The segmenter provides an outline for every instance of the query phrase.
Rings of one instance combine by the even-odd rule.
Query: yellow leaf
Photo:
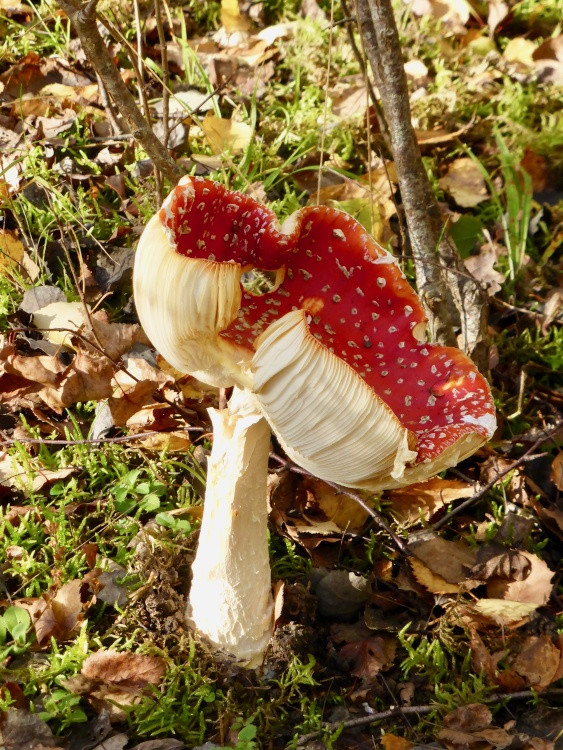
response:
[[[234,154],[239,153],[245,150],[251,142],[253,131],[249,125],[228,119],[220,118],[213,115],[207,115],[202,123],[202,127],[212,149],[215,154],[220,154],[227,152]]]
[[[239,31],[247,31],[250,26],[249,20],[241,15],[238,0],[221,0],[221,21],[222,25],[228,33],[231,33]]]
[[[530,67],[534,66],[533,54],[536,47],[532,41],[521,37],[516,37],[509,41],[504,51],[503,55],[505,59],[511,62],[517,62]]]
[[[418,583],[425,587],[429,591],[434,594],[455,594],[459,593],[460,586],[449,583],[442,577],[434,573],[421,561],[415,558],[409,558],[409,563],[413,573]]]
[[[484,179],[478,166],[471,158],[459,158],[450,164],[447,175],[439,180],[439,183],[442,188],[450,193],[458,205],[464,207],[473,207],[477,205],[488,198],[488,194]]]
[[[12,232],[8,230],[0,229],[0,273],[7,274],[22,262],[25,250],[23,244],[15,236]]]

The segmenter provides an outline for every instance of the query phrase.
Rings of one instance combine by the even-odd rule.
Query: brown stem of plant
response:
[[[162,172],[175,185],[184,173],[171,157],[167,150],[157,137],[139,110],[131,93],[122,79],[109,53],[97,27],[96,16],[96,7],[99,0],[57,0],[59,5],[71,21],[80,40],[82,48],[88,60],[103,81],[108,92],[129,124],[133,136],[144,148],[158,170]]]
[[[465,268],[456,248],[445,235],[443,221],[430,183],[426,173],[412,123],[407,84],[398,32],[390,0],[357,0],[359,26],[363,38],[365,50],[379,90],[388,127],[392,150],[413,253],[418,288],[428,319],[431,339],[443,345],[458,346],[451,314],[457,310],[463,338],[463,348],[483,370],[488,370],[487,321],[488,307],[477,282],[472,278],[458,276],[456,272]]]

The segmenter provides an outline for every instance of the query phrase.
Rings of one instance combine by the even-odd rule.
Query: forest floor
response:
[[[450,234],[467,266],[488,293],[490,308],[490,382],[499,417],[494,439],[461,465],[422,485],[386,492],[368,500],[416,554],[405,557],[364,510],[313,478],[285,471],[271,497],[270,556],[278,596],[277,629],[263,669],[252,672],[213,657],[182,623],[191,565],[197,542],[211,429],[206,408],[217,404],[218,391],[158,365],[139,327],[132,298],[132,265],[137,239],[170,187],[126,130],[117,108],[110,105],[65,16],[51,0],[0,0],[0,348],[0,729],[6,749],[163,750],[185,747],[283,748],[296,746],[401,750],[417,747],[534,750],[563,749],[563,463],[562,438],[563,42],[559,0],[417,1],[395,5],[417,137]],[[304,205],[321,203],[348,211],[395,256],[414,285],[413,264],[401,237],[394,167],[367,91],[353,9],[328,1],[202,2],[162,3],[162,40],[152,4],[117,3],[101,1],[98,12],[108,49],[135,97],[142,88],[156,134],[168,136],[172,154],[186,173],[206,176],[264,201],[282,220]],[[162,75],[169,75],[169,122],[163,123]]]

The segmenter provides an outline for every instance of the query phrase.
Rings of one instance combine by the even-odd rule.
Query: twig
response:
[[[123,131],[117,119],[112,105],[109,99],[106,87],[100,75],[96,71],[96,76],[99,90],[101,103],[104,108],[111,130],[112,136],[114,137],[124,137]],[[126,137],[131,137],[129,133]]]
[[[299,747],[322,736],[324,732],[334,732],[340,729],[360,728],[375,722],[399,716],[418,715],[424,715],[443,708],[438,704],[416,706],[394,707],[384,711],[367,715],[346,721],[327,723],[319,730],[300,737],[295,745]],[[536,691],[530,690],[518,691],[520,692],[494,694],[482,699],[481,704],[492,704],[512,700],[537,699],[538,695]],[[542,697],[563,695],[563,688],[554,688],[541,693]]]
[[[389,535],[399,552],[406,557],[413,556],[413,552],[408,546],[390,527],[380,514],[373,510],[365,501],[360,493],[330,481],[323,480],[324,483],[332,488],[337,492],[345,495],[358,504],[375,522],[375,523]],[[295,464],[291,461],[271,452],[270,457],[279,463],[285,468],[294,473],[304,476],[316,478],[313,474]]]
[[[108,92],[128,122],[134,137],[143,147],[158,169],[162,171],[172,183],[176,183],[184,173],[173,160],[167,150],[154,133],[139,110],[131,93],[122,79],[106,47],[98,29],[96,19],[96,8],[98,0],[89,0],[85,3],[80,0],[57,0],[59,5],[70,19],[80,40],[84,52],[89,62],[99,74]]]
[[[548,454],[544,453],[534,454],[534,451],[548,439],[554,437],[557,433],[563,429],[563,425],[559,425],[551,433],[536,440],[533,444],[520,458],[516,460],[503,470],[497,473],[496,478],[492,480],[485,485],[472,496],[437,521],[432,527],[432,531],[436,531],[448,523],[454,517],[471,506],[483,497],[500,480],[509,473],[523,464],[534,460]]]
[[[449,300],[453,301],[459,313],[464,341],[464,348],[483,369],[488,369],[487,346],[487,303],[478,286],[472,278],[462,280],[454,273],[450,275],[445,269],[463,269],[463,263],[451,241],[444,236],[442,218],[421,158],[421,154],[412,124],[407,83],[398,32],[390,0],[357,0],[359,23],[367,56],[373,71],[385,113],[414,258],[418,290],[428,318],[431,339],[445,345],[458,346],[451,318]],[[435,264],[439,258],[442,264]]]
[[[348,40],[361,72],[366,82],[366,86],[369,94],[369,98],[375,111],[380,130],[386,145],[390,153],[390,142],[388,128],[384,112],[369,78],[365,61],[365,56],[362,51],[358,48],[351,23],[346,23],[346,29]],[[347,4],[347,0],[341,0],[341,6],[349,21],[356,22],[356,18],[352,16]],[[368,114],[368,132],[370,128],[369,123],[369,111]],[[360,41],[362,39],[360,34]]]

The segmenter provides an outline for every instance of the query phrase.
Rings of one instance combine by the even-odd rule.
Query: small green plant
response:
[[[253,717],[244,720],[240,717],[233,722],[231,729],[237,732],[237,740],[235,746],[235,750],[253,750],[258,747],[256,740],[258,729],[253,723]]]
[[[28,612],[21,607],[15,606],[10,606],[0,618],[0,660],[5,659],[7,656],[20,654],[26,651],[29,645],[28,638],[31,625],[31,620]]]
[[[135,469],[128,472],[111,491],[115,499],[115,509],[120,513],[126,514],[135,509],[140,512],[148,512],[156,510],[160,508],[161,502],[160,498],[166,493],[167,488],[164,483],[157,481],[138,481],[142,471],[139,469]]]

